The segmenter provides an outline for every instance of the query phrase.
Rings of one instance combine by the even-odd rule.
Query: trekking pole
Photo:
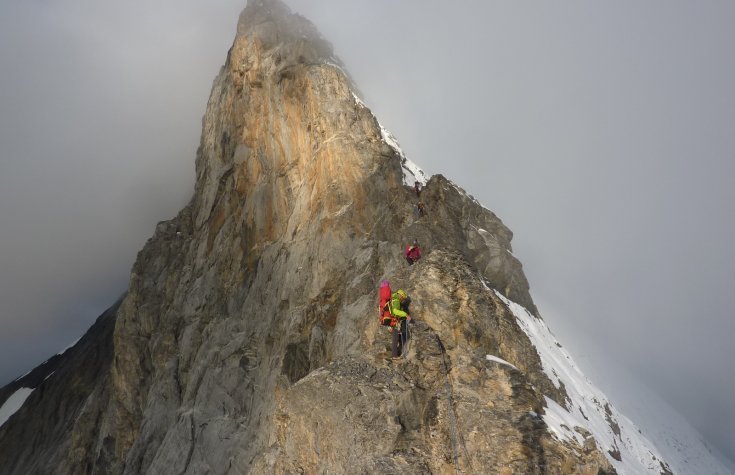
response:
[[[408,343],[407,341],[408,339],[406,335],[405,339],[403,334],[401,335],[402,341],[402,356],[405,361],[408,357]]]
[[[407,359],[408,350],[408,347],[410,343],[410,326],[409,324],[410,322],[407,318],[406,323],[406,341],[404,346],[405,350],[404,354],[405,354]]]
[[[403,318],[399,326],[401,345],[401,355],[403,359],[407,359],[407,350],[408,352],[407,343],[407,333],[404,334],[403,326],[404,324],[407,332],[408,330],[407,319]]]

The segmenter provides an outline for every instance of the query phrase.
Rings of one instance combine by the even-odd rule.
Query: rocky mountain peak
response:
[[[512,233],[498,217],[441,174],[426,180],[356,93],[352,82],[314,26],[278,0],[250,0],[240,17],[235,41],[211,89],[196,159],[196,181],[193,199],[173,220],[161,222],[136,259],[125,298],[105,316],[107,332],[99,332],[99,365],[72,383],[47,378],[34,387],[32,404],[0,426],[0,457],[10,473],[216,474],[269,473],[599,473],[667,473],[665,461],[582,376],[549,332],[534,305],[521,264],[511,252]],[[410,338],[401,360],[389,358],[391,333],[378,324],[378,282],[386,279],[412,296]],[[48,432],[26,430],[33,413],[49,414],[62,404],[64,416]],[[422,259],[410,267],[403,256],[404,247],[416,239],[424,250]],[[78,359],[53,367],[72,375]],[[94,354],[91,337],[83,339],[87,354]],[[419,194],[412,186],[415,180],[424,184]],[[424,213],[416,213],[419,200],[426,204]],[[34,450],[17,450],[20,443]]]
[[[193,212],[194,226],[201,227],[207,219],[219,224],[225,214],[213,214],[218,204],[225,200],[242,205],[242,198],[249,194],[254,199],[244,200],[247,246],[258,248],[258,240],[272,241],[285,233],[293,235],[307,225],[318,224],[320,216],[332,215],[342,210],[360,213],[364,222],[373,218],[368,207],[351,205],[367,203],[366,177],[379,177],[380,157],[392,153],[380,138],[380,131],[372,114],[363,108],[357,108],[351,83],[329,45],[306,19],[291,13],[283,3],[277,1],[250,2],[240,17],[237,36],[222,70],[215,80],[203,123],[203,136],[197,159],[197,184]],[[372,148],[374,153],[362,153],[364,148]],[[221,186],[230,179],[232,186]]]
[[[300,15],[292,13],[289,7],[280,0],[250,0],[240,15],[237,28],[237,36],[250,37],[250,41],[259,41],[265,49],[294,42],[301,43],[306,47],[304,53],[309,55],[304,57],[305,60],[330,59],[332,55],[332,47],[321,35],[314,25],[307,19]]]

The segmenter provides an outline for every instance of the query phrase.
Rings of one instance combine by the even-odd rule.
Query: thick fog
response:
[[[543,317],[593,381],[617,400],[636,399],[629,378],[641,379],[689,420],[713,444],[735,460],[735,413],[731,401],[735,392],[734,350],[730,340],[735,331],[730,293],[735,286],[735,97],[734,4],[726,2],[624,1],[607,3],[380,0],[287,0],[292,9],[311,19],[331,43],[359,86],[364,100],[399,140],[408,156],[428,173],[443,173],[496,213],[514,232],[514,252],[522,262]],[[0,385],[12,380],[78,338],[97,316],[125,290],[132,262],[159,220],[170,219],[191,198],[200,125],[211,82],[226,57],[244,1],[135,1],[114,3],[77,0],[30,2],[11,0],[0,3],[0,300]]]

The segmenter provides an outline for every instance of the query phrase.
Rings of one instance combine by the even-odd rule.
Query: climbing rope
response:
[[[445,385],[448,401],[451,430],[452,445],[454,458],[455,473],[459,473],[459,452],[458,445],[462,447],[464,457],[473,473],[475,468],[472,465],[472,460],[469,455],[464,439],[459,428],[457,417],[455,413],[452,388],[448,376],[448,366],[446,360],[446,350],[438,335],[434,334],[442,357],[442,366],[445,379]]]

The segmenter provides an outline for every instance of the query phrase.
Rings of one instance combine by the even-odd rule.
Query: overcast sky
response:
[[[617,400],[634,399],[625,373],[642,380],[686,417],[706,438],[734,459],[735,333],[731,295],[735,286],[735,3],[724,1],[521,2],[396,0],[286,0],[291,7],[311,19],[333,45],[361,89],[364,100],[401,143],[406,154],[429,174],[443,173],[496,213],[515,232],[514,251],[523,263],[541,314],[593,381]],[[0,0],[0,301],[0,385],[15,378],[78,338],[97,316],[125,290],[132,262],[159,220],[172,218],[191,196],[201,121],[212,80],[225,59],[244,0],[133,0],[125,2],[90,0]]]

